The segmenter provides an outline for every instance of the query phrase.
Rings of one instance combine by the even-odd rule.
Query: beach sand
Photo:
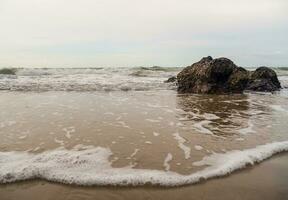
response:
[[[42,200],[66,200],[111,199],[144,199],[155,199],[159,200],[180,199],[215,200],[238,200],[242,199],[249,200],[284,200],[288,199],[288,175],[287,171],[288,167],[288,155],[284,153],[270,159],[258,165],[244,169],[225,177],[206,181],[198,184],[188,186],[171,188],[155,187],[128,187],[88,187],[72,186],[35,180],[15,183],[0,186],[0,200],[29,200],[33,199]]]

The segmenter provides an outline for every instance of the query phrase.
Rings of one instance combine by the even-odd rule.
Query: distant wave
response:
[[[162,72],[167,73],[172,72],[180,72],[182,68],[176,67],[164,67],[155,66],[151,67],[141,67],[131,68],[131,69],[133,72],[128,75],[139,77],[147,77],[153,75],[158,74]]]
[[[192,165],[199,166],[208,166],[204,169],[189,175],[183,175],[170,171],[166,171],[143,169],[136,169],[129,166],[122,168],[112,168],[109,158],[112,154],[110,149],[99,147],[91,147],[81,151],[73,149],[72,150],[58,149],[35,154],[24,152],[0,152],[0,183],[3,184],[32,179],[42,179],[67,184],[84,185],[82,186],[100,185],[104,186],[109,185],[115,185],[125,186],[130,185],[135,186],[148,184],[153,185],[169,186],[169,187],[193,184],[197,183],[201,181],[217,177],[225,176],[237,170],[245,168],[248,165],[254,165],[278,153],[288,151],[288,140],[281,142],[276,142],[258,146],[254,148],[243,150],[236,150],[225,153],[215,153],[209,156],[204,157],[201,161],[195,162]]]
[[[166,72],[173,71],[179,71],[183,68],[175,67],[166,67],[155,66],[151,67],[138,67],[142,70],[146,70],[155,71],[162,71]],[[138,68],[133,68],[136,69]]]
[[[0,74],[0,90],[23,91],[127,91],[131,90],[138,91],[154,90],[173,89],[176,87],[171,84],[164,83],[168,78],[177,74],[182,69],[178,68],[150,67],[152,68],[136,67],[134,68],[18,68],[15,75],[7,74]]]
[[[279,70],[288,71],[288,67],[278,67],[274,69],[278,70],[277,69]]]
[[[158,72],[177,72],[181,71],[182,68],[176,67],[164,67],[155,66],[151,67],[140,67],[124,68],[120,67],[110,68],[95,67],[81,68],[5,68],[3,69],[13,70],[17,76],[37,76],[63,74],[96,74],[105,72],[109,72],[120,73],[118,72],[127,73],[131,73],[139,71],[148,71],[157,73]],[[0,69],[0,73],[1,75],[1,71]]]

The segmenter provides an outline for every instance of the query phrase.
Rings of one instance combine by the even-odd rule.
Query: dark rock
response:
[[[15,75],[17,71],[17,69],[13,68],[3,68],[1,69],[0,70],[0,74]]]
[[[203,58],[198,62],[184,69],[177,75],[178,85],[178,91],[186,93],[186,92],[193,93],[225,93],[229,92],[229,88],[226,83],[229,79],[230,75],[237,69],[237,66],[230,60],[226,58],[222,58],[214,59],[209,56],[204,58]]]
[[[267,92],[276,91],[280,89],[281,87],[281,85],[277,77],[277,75],[275,71],[267,67],[260,67],[255,70],[255,71],[251,73],[249,82],[248,83],[246,88],[247,90],[260,91]]]
[[[233,72],[229,78],[227,82],[227,86],[230,91],[234,93],[240,92],[244,91],[249,80],[249,72],[245,69],[241,67],[237,67]]]
[[[203,58],[199,61],[185,68],[177,75],[178,87],[178,91],[184,93],[205,93],[210,94],[233,93],[240,93],[247,89],[251,90],[260,91],[273,91],[277,90],[281,87],[276,74],[272,69],[265,67],[258,68],[255,72],[251,73],[245,69],[241,67],[236,66],[232,61],[226,58],[220,58],[214,59],[209,56]]]
[[[164,82],[167,83],[173,83],[177,81],[177,80],[176,76],[173,76],[169,78]]]

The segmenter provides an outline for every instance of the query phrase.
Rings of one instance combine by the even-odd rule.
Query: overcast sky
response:
[[[236,64],[244,66],[256,66],[260,65],[277,66],[288,66],[288,0],[0,0],[0,67],[10,66],[21,67],[86,67],[109,66],[151,66],[155,65],[166,66],[187,66],[205,56],[210,55],[214,57],[228,57],[234,60]]]

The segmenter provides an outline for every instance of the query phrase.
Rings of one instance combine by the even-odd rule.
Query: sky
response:
[[[105,67],[162,66],[177,66],[181,67],[190,65],[205,56],[222,57],[227,57],[231,59],[238,65],[245,67],[266,65],[271,66],[288,66],[288,0],[282,0],[0,0],[0,67]]]

